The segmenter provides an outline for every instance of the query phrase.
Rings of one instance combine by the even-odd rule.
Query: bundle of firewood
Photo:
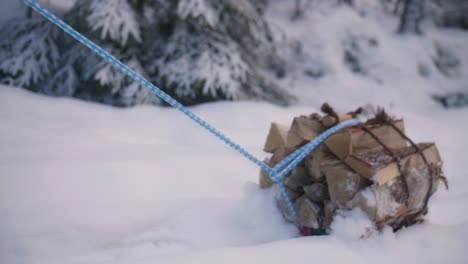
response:
[[[369,119],[360,125],[342,130],[332,135],[320,146],[313,151],[282,180],[298,215],[296,219],[293,218],[284,200],[279,194],[276,198],[277,204],[286,220],[294,222],[304,234],[323,234],[327,233],[336,211],[360,208],[379,229],[387,225],[392,226],[394,230],[423,221],[423,217],[427,212],[429,199],[436,191],[440,179],[447,185],[446,177],[442,176],[441,159],[434,143],[415,143],[404,134],[404,120],[389,117],[383,110],[379,110]],[[271,157],[265,160],[272,167],[295,150],[316,137],[325,130],[339,122],[352,118],[362,110],[339,116],[329,105],[323,104],[324,115],[317,114],[295,117],[290,127],[272,123],[263,151],[272,153]],[[260,174],[260,187],[269,188],[275,184],[263,169]]]

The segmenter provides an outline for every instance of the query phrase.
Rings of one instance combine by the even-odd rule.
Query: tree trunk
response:
[[[404,8],[403,13],[400,20],[399,33],[415,33],[420,34],[421,32],[419,26],[421,20],[423,16],[423,12],[424,0],[404,0]]]

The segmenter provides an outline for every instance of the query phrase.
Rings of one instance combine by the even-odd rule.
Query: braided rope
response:
[[[327,137],[341,129],[361,123],[356,119],[354,119],[343,122],[329,129],[313,140],[294,152],[279,163],[273,168],[256,158],[245,149],[198,116],[159,88],[134,71],[110,54],[71,27],[46,9],[41,6],[34,0],[21,0],[27,5],[56,25],[71,36],[109,63],[137,82],[144,87],[148,89],[170,105],[175,108],[233,149],[268,173],[273,181],[278,185],[280,192],[284,199],[293,217],[297,219],[297,214],[284,186],[282,180],[290,171],[316,147],[322,143]],[[284,166],[285,168],[279,172]]]
[[[360,124],[362,122],[357,119],[352,119],[345,121],[341,122],[325,131],[308,143],[297,150],[282,160],[276,165],[273,167],[273,171],[277,172],[281,171],[279,174],[279,178],[282,179],[300,162],[312,151],[318,146],[322,143],[331,135],[337,132],[342,129]]]

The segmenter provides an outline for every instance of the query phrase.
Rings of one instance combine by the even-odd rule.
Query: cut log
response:
[[[286,140],[288,132],[288,128],[287,126],[272,122],[271,125],[269,132],[263,149],[265,152],[272,153],[276,150],[281,146],[285,146],[286,144]]]
[[[361,176],[355,172],[348,166],[340,160],[336,160],[332,161],[329,161],[321,166],[327,182],[328,184],[328,189],[330,197],[333,202],[340,207],[344,207],[348,201],[349,201],[355,196],[358,191],[360,187],[361,180]]]
[[[382,146],[370,135],[362,129],[352,127],[344,130],[329,137],[325,142],[326,146],[340,159],[344,161],[349,156],[353,154],[376,152],[384,150]],[[380,139],[380,141],[391,149],[399,149],[407,146],[407,142],[397,131],[388,125],[368,125],[367,128],[376,136]],[[404,131],[404,124],[402,120],[397,120],[393,123],[402,131]]]
[[[278,187],[276,185],[275,188],[275,198],[277,206],[284,218],[291,222],[294,222],[294,218],[291,213],[287,204]],[[300,194],[291,190],[288,188],[286,188],[287,193],[292,203],[296,203],[294,202],[297,201],[300,196]],[[297,208],[295,207],[296,212],[297,212]]]
[[[412,167],[411,163],[414,158],[410,158],[410,159],[405,166],[404,172],[406,179],[408,187],[409,196],[408,201],[408,210],[407,214],[413,214],[419,212],[423,207],[425,203],[425,199],[428,194],[431,183],[428,181],[432,181],[432,177],[429,170],[426,166],[416,167]]]
[[[303,190],[303,186],[311,184],[312,182],[305,168],[300,166],[296,166],[291,172],[283,181],[284,185],[293,190],[297,192],[302,192]]]
[[[274,152],[270,159],[270,164],[268,165],[272,166],[276,165],[278,163],[295,150],[294,148],[285,147],[281,146],[276,150]]]
[[[407,207],[408,191],[402,178],[398,177],[393,179],[382,186],[372,185],[361,191],[351,200],[347,203],[347,207],[351,209],[354,208],[360,208],[367,215],[369,219],[377,224],[380,229],[385,223],[394,221],[407,212],[408,206]]]
[[[270,176],[265,170],[261,169],[260,172],[259,178],[259,182],[260,188],[264,189],[267,188],[271,187],[274,183]],[[270,162],[270,161],[267,157],[264,161],[264,163],[269,164]]]
[[[324,203],[324,215],[323,228],[328,229],[332,222],[334,214],[337,208],[336,204],[329,200],[325,200]]]
[[[386,223],[391,222],[397,219],[404,214],[407,209],[407,200],[409,196],[407,187],[406,182],[402,177],[396,177],[387,182],[383,185],[372,185],[375,194],[376,204],[376,217],[375,221],[380,228]]]
[[[428,168],[420,155],[412,155],[406,162],[404,168],[404,173],[408,187],[409,196],[408,203],[408,210],[407,214],[413,214],[419,212],[424,208],[426,201],[438,188],[441,164],[440,157],[437,155],[435,147],[430,147],[423,152],[430,166]],[[426,155],[430,150],[431,154],[430,155]]]
[[[317,229],[320,227],[320,222],[322,222],[321,218],[322,212],[321,207],[311,201],[304,195],[297,199],[294,205],[297,211],[298,217],[297,215],[296,225],[306,227]]]
[[[377,217],[377,206],[376,201],[375,192],[372,186],[370,186],[365,189],[359,192],[352,200],[347,203],[347,207],[351,209],[354,208],[360,208],[368,217],[371,221],[376,221]]]
[[[345,163],[355,171],[365,177],[370,178],[375,181],[380,185],[382,185],[401,174],[399,170],[398,165],[393,159],[391,155],[384,151],[379,152],[362,154],[354,154],[349,156],[345,159]],[[400,158],[400,160],[402,165],[406,163],[409,159],[413,159],[412,163],[412,167],[425,166],[424,162],[422,158],[415,148],[411,147],[406,147],[393,152]],[[422,143],[417,145],[421,150],[426,159],[429,164],[434,164],[440,167],[441,161],[439,153],[434,143]]]
[[[334,116],[327,115],[323,117],[322,117],[321,121],[323,126],[326,128],[328,128],[332,126],[339,122],[341,122],[352,119],[354,117],[350,114],[346,114],[344,115],[340,115],[339,118],[338,122]]]
[[[325,184],[321,183],[313,183],[315,184],[304,186],[303,188],[306,195],[308,199],[312,201],[319,202],[330,199],[329,197],[328,188]]]
[[[311,119],[304,116],[299,117],[295,117],[293,121],[290,129],[288,133],[286,143],[286,147],[297,147],[313,139],[319,135],[324,129],[322,125],[319,120]]]
[[[328,156],[324,152],[324,150],[325,146],[321,145],[320,145],[304,159],[304,163],[306,168],[309,175],[312,179],[314,181],[322,181],[324,177],[324,176],[321,170],[320,164],[326,160]]]

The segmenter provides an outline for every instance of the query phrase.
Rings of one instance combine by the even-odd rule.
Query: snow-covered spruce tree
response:
[[[35,90],[46,81],[48,76],[56,69],[60,54],[56,39],[57,31],[47,21],[31,15],[26,17],[12,19],[4,23],[0,30],[0,82],[30,89]],[[68,92],[60,90],[55,92],[60,94]]]
[[[169,93],[185,104],[189,104],[222,99],[232,100],[249,99],[258,99],[271,101],[280,104],[286,104],[293,99],[281,88],[274,83],[272,76],[285,74],[284,64],[269,25],[262,15],[265,5],[265,1],[234,0],[180,0],[176,1],[148,0],[144,9],[146,19],[144,40],[145,66],[152,81],[166,88]]]
[[[192,104],[216,100],[238,100],[245,99],[266,100],[280,104],[287,104],[293,99],[286,91],[275,84],[275,78],[286,74],[282,52],[286,49],[280,47],[278,39],[263,16],[268,0],[123,0],[77,0],[73,8],[63,16],[65,21],[119,59],[185,104]],[[48,94],[71,96],[121,106],[161,102],[157,97],[108,64],[79,43],[42,18],[17,19],[7,25],[3,32],[2,40],[0,77],[17,85]]]
[[[122,106],[151,102],[160,102],[157,98],[92,53],[86,48],[61,31],[54,25],[28,10],[26,17],[15,18],[5,23],[0,33],[0,78],[3,83],[8,83],[35,91],[51,95],[80,97],[89,100]],[[98,1],[84,0],[78,0],[72,10],[65,15],[65,20],[81,32],[90,37],[105,49],[114,54],[133,69],[144,74],[139,58],[141,39],[141,33],[135,8],[129,0],[102,0]]]
[[[74,96],[88,100],[96,101],[119,106],[127,106],[145,103],[155,103],[160,102],[158,98],[106,62],[99,58],[73,39],[62,34],[66,49],[58,71],[52,76],[50,86],[55,87],[73,85]],[[137,1],[125,0],[102,0],[98,1],[88,0],[78,0],[73,8],[65,16],[66,20],[76,29],[93,40],[100,46],[114,55],[131,68],[144,76],[146,75],[140,60],[141,54],[142,34],[141,30],[142,26],[139,18]]]

